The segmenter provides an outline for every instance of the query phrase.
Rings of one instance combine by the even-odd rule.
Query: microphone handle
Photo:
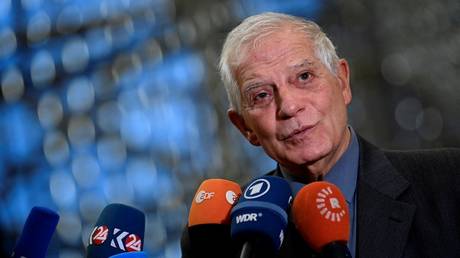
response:
[[[321,253],[323,258],[352,258],[351,254],[347,246],[347,245],[342,242],[332,242],[328,244],[323,248]]]
[[[252,253],[252,245],[249,241],[245,241],[243,245],[241,251],[240,258],[250,258]]]

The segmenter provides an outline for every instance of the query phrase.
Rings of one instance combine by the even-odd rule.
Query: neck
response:
[[[296,181],[307,183],[314,181],[321,181],[323,177],[327,174],[345,152],[350,144],[351,138],[351,134],[350,130],[347,126],[344,131],[342,140],[336,148],[330,153],[324,157],[311,163],[306,163],[301,165],[290,167],[280,164],[280,168],[283,174],[287,175]]]

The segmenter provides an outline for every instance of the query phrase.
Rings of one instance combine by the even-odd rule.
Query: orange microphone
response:
[[[236,183],[228,180],[220,179],[209,179],[202,182],[197,191],[191,205],[188,222],[188,231],[191,251],[194,257],[232,257],[236,249],[232,244],[230,233],[230,213],[232,208],[241,194],[241,187]]]
[[[292,206],[293,221],[303,238],[309,245],[314,250],[326,258],[351,258],[351,254],[346,245],[349,239],[350,226],[348,206],[343,195],[336,185],[322,181],[311,183],[305,186],[297,193]]]

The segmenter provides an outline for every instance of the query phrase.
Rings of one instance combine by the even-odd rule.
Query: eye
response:
[[[300,81],[306,81],[311,77],[310,73],[306,72],[302,73],[301,73],[298,78],[299,78]]]
[[[259,93],[256,95],[254,97],[255,100],[260,100],[269,96],[270,95],[266,92],[262,92],[260,93]]]
[[[249,89],[246,93],[245,96],[247,106],[250,107],[254,108],[263,107],[267,105],[272,102],[273,96],[273,90],[271,86],[267,85],[263,86],[260,86]]]

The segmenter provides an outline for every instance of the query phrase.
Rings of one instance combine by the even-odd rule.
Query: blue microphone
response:
[[[103,210],[100,215],[90,236],[89,243],[87,249],[87,258],[107,258],[114,255],[125,252],[138,252],[143,250],[143,243],[145,227],[145,216],[143,212],[132,207],[122,204],[108,204]]]
[[[111,258],[147,258],[147,254],[144,252],[126,252],[118,254],[111,256],[109,257]]]
[[[33,207],[30,212],[26,220],[23,230],[15,248],[13,249],[12,258],[45,258],[48,247],[59,220],[59,215],[53,210],[43,207]]]
[[[252,181],[246,188],[235,207],[231,211],[231,237],[238,242],[243,244],[240,257],[250,257],[253,252],[278,252],[284,239],[284,232],[287,226],[288,220],[287,210],[292,199],[292,194],[291,189],[287,181],[279,177],[269,176],[263,176]]]

